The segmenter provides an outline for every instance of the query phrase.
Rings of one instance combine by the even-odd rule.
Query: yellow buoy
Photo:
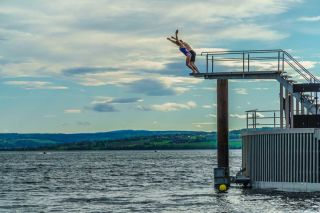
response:
[[[218,189],[220,190],[218,191],[225,192],[227,190],[227,186],[225,184],[221,184],[222,185],[219,185]]]

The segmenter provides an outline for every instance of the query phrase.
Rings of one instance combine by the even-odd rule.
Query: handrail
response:
[[[292,56],[286,51],[281,49],[274,49],[270,50],[239,50],[205,51],[200,54],[206,57],[206,72],[209,73],[209,68],[213,74],[216,64],[224,66],[228,69],[231,67],[235,67],[236,70],[242,70],[243,73],[246,73],[254,71],[267,71],[267,70],[263,68],[264,63],[266,63],[268,71],[278,72],[280,74],[280,78],[278,80],[282,78],[288,82],[287,86],[293,85],[295,79],[298,83],[302,79],[308,83],[320,83],[319,79],[309,71],[299,62]],[[317,104],[317,100],[319,96],[317,92],[310,92],[311,99],[306,98],[303,94],[297,95],[300,100],[302,104],[307,101],[309,109],[311,105],[315,107],[316,114],[320,108]],[[294,72],[293,76],[287,75],[291,72]],[[293,79],[288,80],[289,77]],[[229,64],[228,62],[233,62]],[[316,104],[313,102],[316,101]]]
[[[276,114],[280,112],[279,110],[259,110],[255,109],[253,110],[244,111],[246,112],[246,122],[247,130],[249,127],[256,128],[258,127],[256,126],[273,126],[274,128],[280,126],[280,123],[282,122],[277,122],[278,120],[280,121],[281,117],[278,115]],[[256,122],[260,120],[272,120],[272,123],[262,123]],[[263,116],[265,115],[260,116],[259,114],[263,114],[262,113],[266,114],[269,113],[269,116]],[[271,116],[270,114],[271,112]]]
[[[214,61],[238,61],[242,60],[243,66],[243,71],[250,71],[250,61],[255,60],[268,60],[273,59],[277,60],[278,66],[278,71],[284,71],[284,63],[288,64],[291,68],[303,77],[307,82],[312,83],[320,83],[320,80],[310,72],[299,62],[286,51],[282,49],[274,49],[270,50],[235,50],[228,51],[230,50],[220,51],[207,51],[201,52],[201,56],[206,56],[207,64],[207,73],[208,71],[209,61],[211,61],[211,66],[213,70],[213,65]],[[250,57],[250,54],[254,54],[256,53],[278,53],[277,57]],[[215,56],[222,55],[233,55],[238,54],[241,56],[238,58],[231,57],[227,58],[215,58]],[[280,69],[280,65],[282,65],[282,69]],[[247,69],[244,69],[246,65]]]
[[[241,50],[231,51],[225,50],[227,51],[213,51],[201,52],[201,55],[207,54],[211,55],[215,55],[230,54],[248,53],[268,53],[277,52],[281,52],[284,50],[280,49],[275,49],[271,50]]]
[[[283,51],[285,55],[295,62],[295,64],[296,64],[304,71],[310,76],[311,76],[314,81],[314,82],[311,81],[310,83],[320,82],[320,80],[318,79],[310,72],[299,62],[291,56],[288,52],[284,51]]]

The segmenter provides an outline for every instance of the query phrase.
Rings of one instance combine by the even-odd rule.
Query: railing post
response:
[[[245,53],[243,51],[243,57],[242,55],[243,59],[243,73],[245,69]]]
[[[252,128],[255,128],[254,121],[254,112],[252,112]]]
[[[212,64],[211,69],[213,74],[214,66],[214,56],[212,54]]]
[[[247,67],[248,65],[247,70],[249,73],[250,61],[250,54],[248,52],[248,57],[247,62],[248,60]]]
[[[248,112],[246,112],[246,124],[248,130]]]
[[[206,54],[206,71],[208,74],[208,54]]]
[[[315,107],[316,105],[316,116],[318,113],[318,93],[317,91],[315,95],[316,95],[315,99],[316,101]]]
[[[283,128],[283,86],[280,82],[280,95],[279,93],[280,99],[280,117],[279,115],[280,119],[280,128]]]
[[[280,51],[278,51],[278,71],[280,71]]]
[[[289,100],[289,93],[287,89],[285,89],[285,116],[286,124],[286,128],[290,128],[290,115]]]
[[[284,58],[285,56],[284,51],[282,51],[282,72],[284,72]]]

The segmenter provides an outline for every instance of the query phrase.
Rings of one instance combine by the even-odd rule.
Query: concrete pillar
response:
[[[217,147],[218,167],[222,167],[229,168],[229,159],[228,138],[228,80],[224,79],[218,79],[217,82]]]

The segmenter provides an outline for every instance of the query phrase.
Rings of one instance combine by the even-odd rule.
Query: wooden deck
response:
[[[242,72],[213,72],[194,74],[190,73],[190,76],[193,76],[197,78],[212,79],[276,79],[281,73],[281,71],[256,71],[244,72],[240,71]]]

